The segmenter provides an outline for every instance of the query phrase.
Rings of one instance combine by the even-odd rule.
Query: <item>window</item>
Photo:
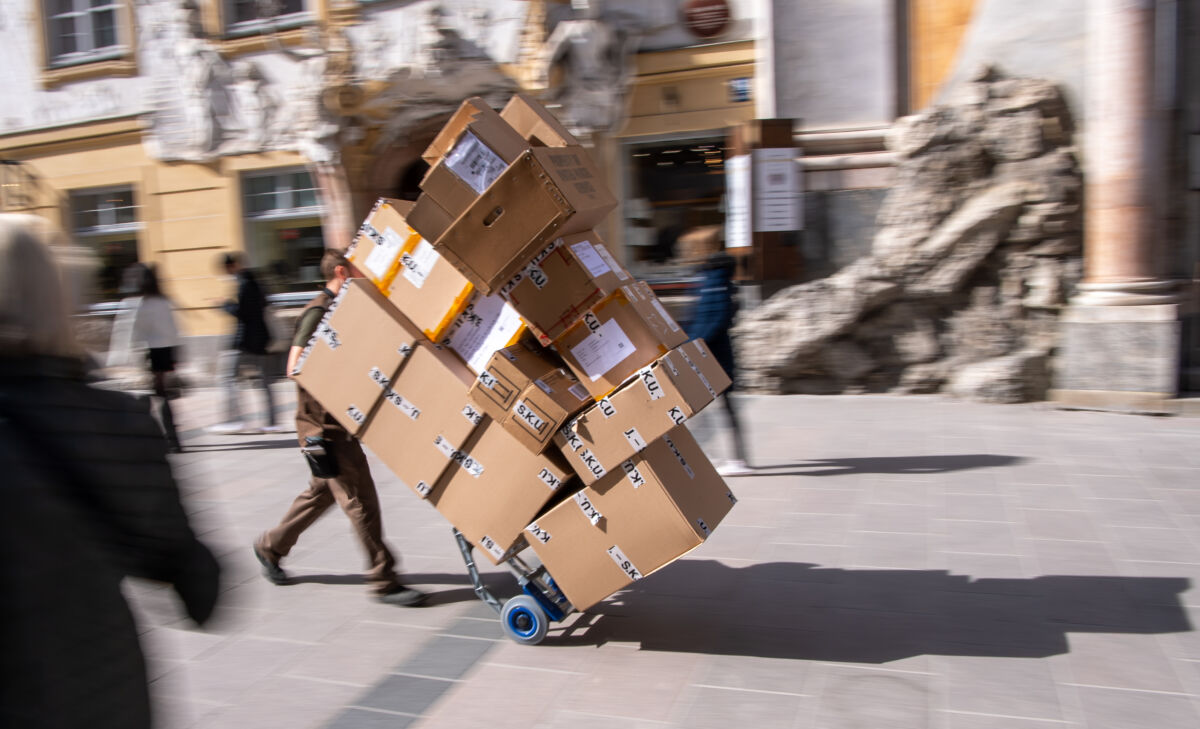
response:
[[[77,191],[70,193],[71,225],[76,241],[92,249],[100,262],[96,281],[98,298],[102,301],[114,301],[131,293],[121,289],[122,278],[126,269],[139,260],[137,237],[142,227],[132,187],[120,187]]]
[[[118,25],[122,10],[121,0],[45,0],[45,18],[49,65],[58,66],[121,56],[122,47]]]
[[[303,291],[315,289],[320,281],[319,264],[324,249],[319,192],[308,172],[301,170],[276,171],[246,175],[243,179],[243,195],[246,224],[247,251],[251,265],[259,268],[264,283],[272,291]]]
[[[261,32],[268,29],[277,30],[283,28],[290,28],[307,21],[309,17],[304,6],[304,0],[225,0],[226,34],[235,36]]]

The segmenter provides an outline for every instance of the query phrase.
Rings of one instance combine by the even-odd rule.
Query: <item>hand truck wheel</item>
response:
[[[547,633],[549,620],[544,611],[534,598],[525,593],[511,598],[505,602],[501,612],[501,623],[504,631],[513,641],[527,645],[535,645],[541,642]]]

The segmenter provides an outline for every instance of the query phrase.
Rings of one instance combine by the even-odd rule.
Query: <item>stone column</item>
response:
[[[1051,398],[1069,406],[1162,411],[1177,391],[1180,330],[1177,283],[1167,278],[1158,204],[1167,193],[1168,169],[1165,163],[1166,107],[1174,100],[1156,97],[1156,79],[1166,71],[1155,63],[1156,0],[1089,0],[1085,156],[1086,203],[1084,280],[1062,319],[1062,347]]]

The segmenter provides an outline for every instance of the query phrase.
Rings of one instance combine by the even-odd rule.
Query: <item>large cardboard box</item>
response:
[[[527,541],[575,608],[584,610],[620,589],[658,569],[703,543],[735,503],[734,497],[684,425],[657,440],[595,484],[589,485],[536,518],[526,529]]]
[[[458,311],[442,336],[440,343],[456,352],[467,364],[474,373],[482,371],[496,351],[517,342],[527,329],[517,313],[504,299],[497,295],[487,296],[475,290],[467,299],[464,306]]]
[[[524,547],[523,530],[559,489],[572,488],[573,473],[555,450],[539,455],[530,452],[515,442],[511,435],[493,420],[485,417],[480,428],[465,447],[453,456],[457,465],[444,473],[428,499],[469,541],[481,548],[493,563],[498,564]]]
[[[345,283],[301,354],[292,373],[296,382],[310,394],[352,435],[358,433],[382,398],[386,384],[391,381],[411,347],[424,336],[402,314],[389,304],[371,282],[365,279],[351,279]]]
[[[593,402],[587,391],[551,351],[541,348],[533,340],[525,340],[495,352],[484,371],[480,372],[469,393],[474,403],[497,422],[531,452],[540,453],[548,447],[559,428],[582,409]]]
[[[602,398],[639,370],[688,338],[645,283],[634,282],[623,286],[587,311],[554,342],[554,347],[595,399]]]
[[[411,202],[381,198],[359,230],[358,235],[347,252],[347,258],[388,297],[389,301],[397,308],[431,340],[436,341],[463,306],[472,289],[471,284],[418,233],[408,224],[407,217],[414,206]]]
[[[613,258],[601,238],[593,230],[583,233],[560,237],[546,247],[501,290],[501,294],[512,304],[544,346],[548,346],[581,317],[585,311],[624,284],[632,282],[632,276]]]
[[[595,482],[621,463],[687,420],[710,403],[733,383],[701,339],[696,339],[675,348],[639,371],[621,386],[562,427],[553,437],[556,444],[585,483]]]
[[[395,376],[386,385],[382,402],[359,438],[403,482],[422,498],[428,498],[442,475],[453,462],[453,456],[467,441],[484,417],[482,412],[470,403],[467,394],[474,377],[461,360],[449,350],[426,341],[419,341],[411,350]]]

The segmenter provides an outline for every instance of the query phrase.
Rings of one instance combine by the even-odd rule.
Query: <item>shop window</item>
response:
[[[324,251],[319,192],[308,172],[301,170],[276,171],[246,175],[243,179],[243,194],[246,223],[247,252],[251,265],[258,269],[263,281],[272,292],[315,290],[321,282],[319,263]]]
[[[45,0],[44,17],[48,61],[51,66],[60,66],[119,57],[122,53],[123,47],[119,25],[123,16],[121,0]]]
[[[110,188],[75,191],[70,194],[71,224],[76,242],[89,248],[96,254],[98,261],[96,292],[99,301],[114,301],[132,293],[122,288],[123,273],[138,260],[138,235],[142,227],[133,189],[127,186]]]
[[[235,36],[259,33],[269,30],[277,30],[294,27],[310,20],[310,15],[306,10],[304,0],[224,0],[225,20],[225,28],[227,36]]]
[[[632,145],[628,148],[632,203],[626,209],[626,234],[633,266],[677,263],[685,252],[677,245],[681,236],[700,229],[723,225],[724,217],[722,202],[725,191],[724,146],[722,138],[706,138]]]

